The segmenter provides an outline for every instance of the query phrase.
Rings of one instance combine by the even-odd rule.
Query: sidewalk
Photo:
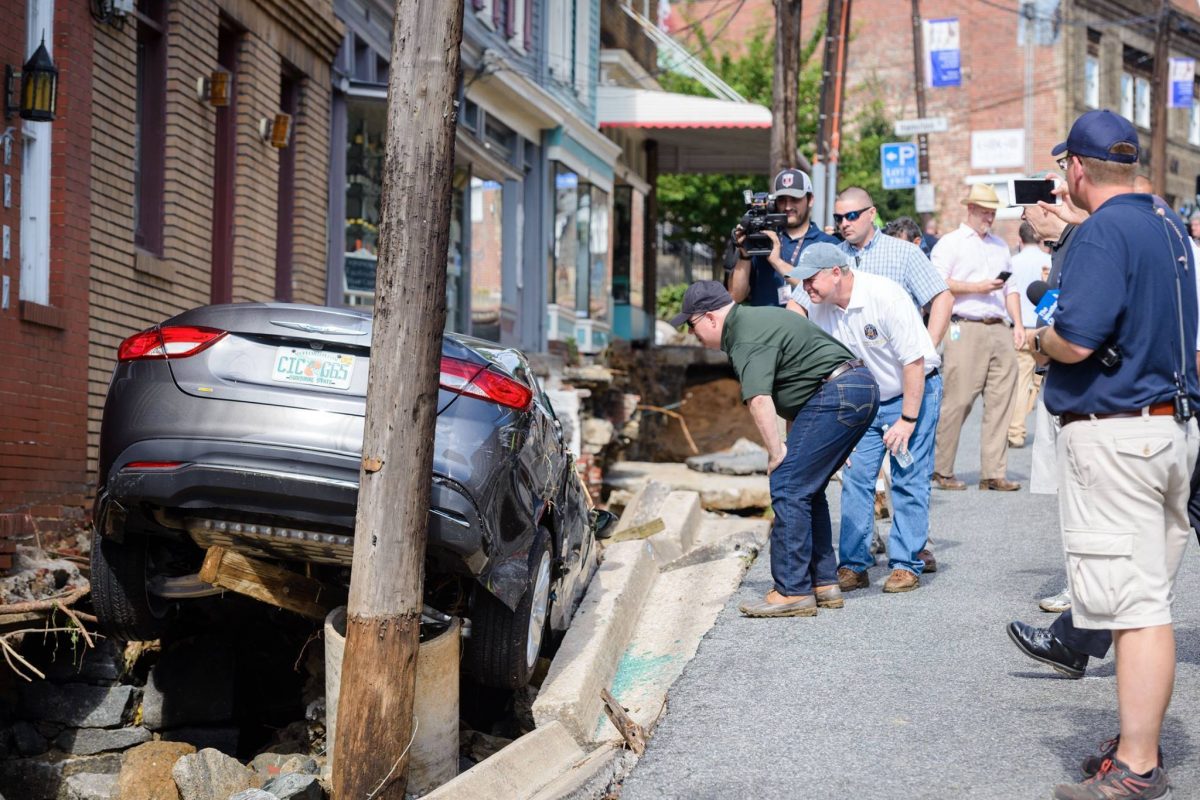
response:
[[[620,795],[623,800],[753,797],[945,798],[1047,798],[1054,784],[1078,779],[1078,763],[1099,741],[1117,732],[1114,660],[1092,661],[1085,679],[1075,682],[1021,655],[1003,629],[1012,618],[1047,626],[1054,617],[1037,610],[1037,599],[1058,592],[1065,583],[1055,497],[1028,493],[1030,449],[1009,450],[1009,477],[1023,483],[1021,493],[978,492],[978,410],[966,422],[956,473],[971,487],[965,492],[934,491],[931,529],[940,569],[911,594],[882,595],[885,565],[871,569],[872,587],[847,594],[846,607],[806,619],[752,620],[738,614],[737,604],[770,589],[769,559],[762,553],[671,691],[666,715]],[[1175,610],[1178,663],[1175,694],[1165,725],[1163,746],[1176,800],[1200,797],[1200,551],[1192,541],[1179,574]],[[829,490],[836,530],[840,484]]]

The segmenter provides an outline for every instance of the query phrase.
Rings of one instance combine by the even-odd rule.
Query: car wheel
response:
[[[91,557],[91,590],[93,606],[102,632],[119,641],[147,641],[159,638],[163,631],[170,604],[160,598],[151,596],[147,589],[148,569],[148,544],[144,536],[127,534],[123,543],[104,536],[94,530]]]
[[[551,605],[552,554],[548,535],[543,531],[534,550],[537,555],[530,572],[530,582],[515,612],[483,588],[478,589],[472,606],[471,629],[468,651],[468,661],[471,671],[479,682],[489,686],[514,689],[527,685],[532,677],[541,648]]]

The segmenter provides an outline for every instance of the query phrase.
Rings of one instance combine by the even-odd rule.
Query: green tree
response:
[[[672,239],[705,243],[721,258],[730,231],[744,211],[743,190],[767,191],[769,178],[766,174],[661,174],[657,182],[659,218],[673,226]],[[903,215],[915,215],[912,191],[882,191],[879,164],[879,146],[892,138],[891,123],[885,112],[879,86],[867,84],[846,98],[845,109],[857,100],[860,109],[843,128],[842,145],[839,155],[839,187],[858,185],[868,190],[876,201],[880,215],[885,221]],[[698,44],[697,58],[749,101],[771,107],[774,58],[773,28],[763,25],[752,33],[739,56],[718,52],[699,26],[694,30]],[[800,100],[798,108],[798,147],[811,160],[816,137],[822,75],[821,45],[824,39],[824,22],[822,18],[801,52]],[[667,71],[658,78],[665,91],[706,96],[708,92],[693,79]]]

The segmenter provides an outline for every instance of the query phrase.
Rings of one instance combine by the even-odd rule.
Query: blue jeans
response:
[[[825,490],[830,478],[844,462],[876,414],[878,407],[878,386],[866,367],[858,367],[824,384],[796,415],[787,439],[787,455],[770,475],[772,506],[775,517],[771,532],[771,567],[775,590],[786,597],[812,594],[813,587],[837,584],[837,564],[832,542],[832,528]]]
[[[905,569],[917,575],[921,574],[925,563],[916,556],[927,544],[929,524],[929,510],[935,441],[943,390],[941,375],[926,377],[921,408],[908,447],[914,463],[901,469],[892,457],[892,495],[894,518],[888,543],[889,569]],[[874,526],[874,501],[876,480],[886,449],[882,440],[885,426],[891,426],[900,418],[903,397],[898,396],[880,404],[879,410],[851,456],[851,466],[843,470],[842,507],[839,546],[839,566],[861,572],[874,565],[874,558],[868,550]]]

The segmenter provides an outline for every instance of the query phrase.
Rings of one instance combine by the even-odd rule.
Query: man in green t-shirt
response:
[[[837,560],[832,541],[832,528],[825,490],[832,475],[843,464],[875,416],[879,401],[878,386],[869,372],[849,350],[804,317],[780,308],[738,306],[719,281],[698,281],[686,291],[681,312],[670,321],[675,328],[685,323],[705,347],[725,351],[741,383],[742,395],[768,451],[768,472],[775,519],[771,531],[771,565],[774,587],[763,600],[741,604],[741,612],[751,617],[814,616],[819,607],[838,608],[844,605],[836,574]],[[790,421],[786,444],[779,440],[777,415]]]

